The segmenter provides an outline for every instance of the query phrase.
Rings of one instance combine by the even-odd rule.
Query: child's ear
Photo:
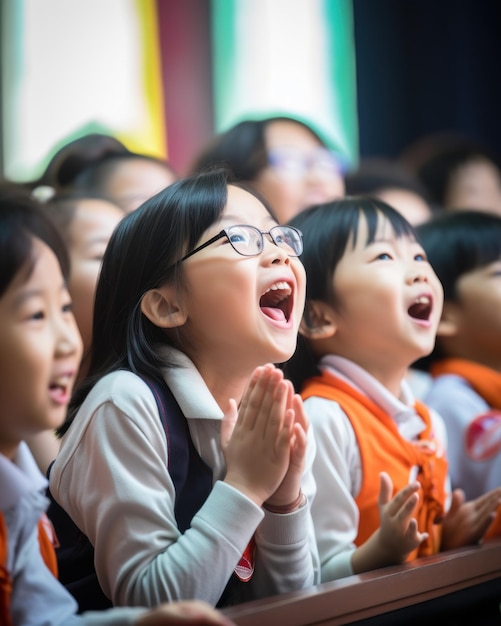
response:
[[[187,317],[182,307],[174,286],[166,285],[159,288],[153,289],[146,292],[142,298],[141,303],[141,312],[156,326],[162,328],[173,328],[181,326],[185,323]]]
[[[319,300],[311,300],[306,302],[305,309],[299,330],[302,335],[309,339],[323,339],[331,337],[335,334],[337,328],[335,322],[335,317],[331,306],[324,302]]]
[[[455,302],[445,301],[443,307],[442,315],[437,330],[437,336],[444,337],[454,337],[458,332],[460,316],[460,308]]]

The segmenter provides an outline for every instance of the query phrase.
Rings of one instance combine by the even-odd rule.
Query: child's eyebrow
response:
[[[382,236],[375,236],[371,242],[368,242],[368,246],[372,243],[384,243],[391,244],[398,240],[405,238],[409,240],[410,243],[419,243],[417,239],[410,234],[404,233],[399,234],[393,233],[392,237]]]
[[[17,306],[21,305],[25,302],[34,297],[43,297],[46,291],[45,289],[39,288],[33,288],[25,290],[21,288],[20,292],[15,299],[14,302]],[[62,282],[59,287],[59,291],[62,292],[67,291],[67,286],[66,282]]]
[[[392,238],[383,237],[379,237],[375,236],[372,240],[373,241],[368,241],[367,245],[369,245],[377,243],[385,243],[390,244],[394,243],[397,237],[395,236]]]

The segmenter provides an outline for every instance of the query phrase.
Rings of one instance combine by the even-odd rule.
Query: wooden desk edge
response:
[[[412,563],[390,567],[322,584],[312,588],[246,603],[225,610],[225,614],[239,626],[268,625],[304,626],[316,624],[345,624],[430,600],[495,579],[500,578],[500,601],[501,597],[501,538],[486,544],[446,552],[420,559]]]

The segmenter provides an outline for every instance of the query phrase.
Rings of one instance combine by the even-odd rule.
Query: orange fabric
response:
[[[380,525],[378,501],[380,471],[387,471],[393,482],[394,494],[408,484],[412,466],[420,467],[417,479],[421,484],[420,500],[416,514],[419,530],[429,532],[429,538],[410,554],[408,560],[440,551],[441,524],[446,496],[444,486],[448,469],[447,460],[433,439],[430,414],[422,403],[416,402],[416,410],[427,426],[416,442],[409,442],[402,437],[392,419],[379,407],[348,384],[326,371],[321,376],[310,379],[306,384],[301,394],[304,400],[313,395],[336,401],[347,415],[353,427],[360,450],[363,477],[361,490],[355,499],[360,514],[358,534],[355,543],[361,546]]]
[[[484,534],[482,538],[483,541],[488,541],[488,540],[501,537],[501,504],[497,509],[496,516],[492,523]]]
[[[2,513],[0,513],[0,623],[3,626],[11,626],[10,609],[10,599],[12,591],[12,581],[7,568],[8,543],[7,540],[7,527]]]
[[[55,533],[52,524],[46,514],[43,514],[38,523],[38,538],[41,554],[46,565],[55,577],[58,578],[58,570],[57,559],[55,549]]]
[[[472,361],[458,358],[447,358],[439,361],[432,365],[430,371],[433,377],[449,374],[453,374],[464,378],[471,386],[486,402],[492,408],[501,411],[501,374],[498,372],[488,367]],[[483,537],[484,541],[501,535],[501,505],[497,510],[497,515]]]
[[[490,407],[501,410],[501,374],[490,368],[472,361],[456,358],[440,360],[431,366],[430,371],[433,377],[435,377],[446,374],[454,374],[460,376],[465,379],[478,394],[488,403]]]

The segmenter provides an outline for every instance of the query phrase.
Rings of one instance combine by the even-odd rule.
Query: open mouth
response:
[[[69,399],[70,393],[70,380],[65,378],[60,380],[54,381],[49,384],[49,395],[51,399],[57,403],[67,403]]]
[[[261,296],[259,305],[263,313],[268,317],[274,320],[287,322],[290,317],[293,303],[291,286],[286,281],[278,281],[269,287],[265,293]]]
[[[432,310],[432,301],[430,296],[422,295],[417,298],[411,305],[408,309],[409,316],[415,319],[427,321],[429,320]]]

